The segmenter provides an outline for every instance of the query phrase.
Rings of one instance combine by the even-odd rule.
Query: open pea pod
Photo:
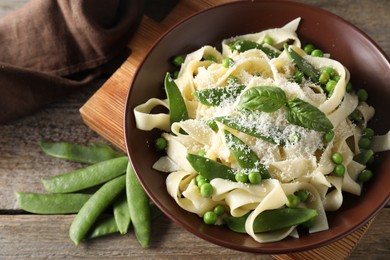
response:
[[[255,219],[253,226],[255,233],[269,232],[291,227],[303,224],[314,219],[318,214],[315,209],[303,208],[281,208],[277,209],[269,210],[264,211],[258,215]],[[225,219],[225,222],[229,229],[236,232],[241,233],[246,233],[245,227],[245,223],[249,215],[249,213],[241,217],[234,217],[230,216]]]
[[[263,179],[266,179],[271,177],[269,173],[256,154],[241,140],[237,137],[225,129],[225,139],[230,151],[231,151],[233,156],[236,160],[240,166],[240,167],[250,169],[258,169]]]
[[[298,69],[307,77],[314,83],[318,83],[319,81],[320,74],[318,70],[306,60],[286,44],[285,46],[284,44],[284,48],[290,58]]]
[[[266,46],[267,45],[257,43],[252,41],[246,40],[236,40],[230,47],[231,49],[240,52],[244,52],[251,49],[258,49],[262,51],[270,58],[275,58],[279,56],[280,54],[279,52]]]
[[[195,170],[196,171],[201,175],[206,178],[206,179],[211,180],[215,178],[220,178],[235,181],[235,176],[234,174],[235,170],[225,165],[218,162],[205,157],[193,154],[188,154],[187,156],[187,160]]]
[[[169,73],[167,73],[164,82],[165,90],[167,95],[169,107],[170,122],[172,125],[172,123],[181,121],[186,120],[189,118],[187,108],[184,100],[181,94],[180,90],[172,78]]]
[[[241,85],[240,86],[236,86],[218,87],[200,90],[194,92],[194,95],[198,100],[201,104],[209,106],[218,106],[223,102],[227,100],[229,100],[237,98],[241,92],[245,89],[245,86]]]

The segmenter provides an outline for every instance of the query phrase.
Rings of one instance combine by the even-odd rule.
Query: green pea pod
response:
[[[64,214],[77,213],[88,200],[90,199],[91,195],[87,194],[76,193],[70,194],[42,194],[26,192],[16,192],[16,196],[17,202],[20,208],[28,212],[39,214]]]
[[[279,52],[266,46],[267,45],[257,43],[252,41],[246,40],[237,40],[237,41],[233,43],[230,47],[232,50],[236,50],[239,52],[244,52],[251,49],[258,49],[262,51],[270,58],[275,58],[279,56],[280,54]]]
[[[149,202],[149,197],[148,197],[136,176],[131,164],[130,162],[127,167],[126,178],[126,191],[129,210],[131,219],[135,232],[137,239],[143,248],[148,247],[150,243],[151,229],[151,220]]]
[[[253,228],[254,228],[255,233],[269,232],[278,230],[306,223],[314,218],[318,215],[317,211],[315,209],[303,208],[281,208],[277,209],[269,210],[264,211],[258,215],[255,219]],[[234,217],[230,216],[225,219],[227,227],[233,231],[241,233],[246,233],[245,228],[245,223],[249,214],[247,214],[241,217]]]
[[[359,154],[356,154],[353,158],[353,160],[363,165],[366,165],[374,155],[374,154],[373,150],[369,149],[367,150],[361,150]]]
[[[209,106],[217,106],[221,105],[221,103],[227,100],[231,100],[237,98],[240,94],[245,88],[246,87],[242,85],[238,86],[233,86],[235,85],[231,86],[223,87],[218,87],[200,90],[194,92],[194,95],[198,100],[201,104]]]
[[[172,78],[169,73],[167,73],[164,82],[165,90],[167,95],[169,107],[170,121],[171,124],[175,122],[178,122],[189,119],[188,113],[185,102],[178,87]]]
[[[235,181],[234,169],[231,168],[225,165],[218,162],[205,157],[193,154],[188,154],[186,158],[191,165],[194,169],[196,171],[201,175],[206,178],[206,179],[211,180],[215,178],[220,178]]]
[[[111,148],[109,145],[103,144],[95,143],[89,146],[82,145],[69,143],[65,142],[50,142],[40,141],[39,144],[42,150],[48,155],[70,161],[84,163],[92,164],[111,159],[119,157],[124,156],[124,154]]]
[[[113,215],[109,217],[103,218],[98,219],[91,229],[90,229],[85,238],[86,239],[91,239],[117,233],[119,232],[119,227],[118,229],[117,223]]]
[[[236,160],[240,166],[240,167],[248,169],[258,169],[263,179],[266,179],[271,177],[269,173],[256,154],[251,150],[249,146],[237,137],[225,129],[225,139],[230,151],[231,151],[233,156]]]
[[[44,186],[47,192],[52,193],[69,193],[86,189],[104,183],[125,173],[128,160],[129,159],[125,156],[116,158],[97,163],[84,168],[58,175],[42,180]]]
[[[124,191],[124,193],[120,195],[116,201],[114,202],[113,209],[114,217],[116,221],[117,226],[121,234],[126,234],[130,225],[131,221],[128,205],[126,193]]]
[[[71,240],[77,245],[85,238],[88,232],[91,228],[95,222],[105,209],[112,204],[116,197],[125,189],[126,183],[126,177],[127,176],[123,175],[118,177],[107,182],[96,191],[89,200],[85,203],[76,216],[72,222],[69,231],[69,235]]]
[[[249,135],[272,143],[277,144],[277,143],[272,137],[264,135],[264,134],[258,131],[257,131],[255,127],[248,127],[242,124],[242,122],[245,122],[245,118],[230,116],[223,116],[214,118],[217,121],[231,128]],[[282,140],[278,143],[283,146],[285,142],[285,141]]]
[[[318,83],[319,82],[320,72],[312,65],[296,52],[290,47],[286,44],[285,46],[284,44],[284,48],[290,58],[298,69],[307,77],[314,83]]]

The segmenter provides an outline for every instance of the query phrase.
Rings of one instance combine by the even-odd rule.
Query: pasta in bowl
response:
[[[150,132],[147,141],[142,144],[129,143],[133,147],[147,146],[157,140],[167,144],[164,152],[156,153],[147,162],[150,172],[153,167],[160,178],[156,186],[152,177],[146,181],[146,172],[136,168],[141,164],[129,148],[129,153],[135,169],[148,194],[165,213],[196,234],[218,244],[241,250],[261,252],[284,252],[306,249],[332,241],[350,232],[369,219],[373,212],[346,229],[327,216],[329,211],[335,211],[335,216],[350,206],[345,201],[345,192],[362,197],[362,182],[367,180],[371,173],[368,166],[373,157],[373,153],[388,150],[388,135],[375,136],[367,123],[374,115],[375,109],[366,102],[366,92],[352,89],[349,84],[355,76],[344,62],[333,58],[333,54],[310,55],[301,43],[307,40],[298,33],[302,22],[310,20],[301,9],[299,15],[287,21],[281,27],[266,27],[253,33],[234,33],[228,37],[215,36],[191,50],[173,50],[164,44],[165,37],[155,46],[168,49],[170,53],[167,60],[180,53],[186,53],[176,77],[169,73],[160,75],[167,93],[148,93],[148,97],[132,106],[132,128]],[[226,5],[222,7],[229,9],[234,5],[259,8],[265,3],[256,2]],[[386,191],[379,200],[377,207],[389,199]],[[169,109],[164,112],[152,112],[157,106]],[[222,43],[218,48],[215,40],[219,37]],[[165,199],[161,199],[161,189],[165,190]],[[148,66],[150,55],[141,67]],[[137,75],[133,88],[136,84],[141,75]],[[362,138],[367,139],[368,144],[363,144]],[[173,71],[173,67],[166,67],[168,71]],[[192,217],[182,212],[191,212]],[[207,16],[207,11],[199,15]]]

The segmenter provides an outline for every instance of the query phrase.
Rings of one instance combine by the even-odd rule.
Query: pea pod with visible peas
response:
[[[216,178],[228,179],[229,180],[235,181],[234,169],[231,168],[225,165],[218,162],[205,157],[193,154],[188,154],[186,158],[191,165],[198,173],[204,177],[209,180]]]
[[[58,175],[42,180],[42,182],[47,192],[54,193],[68,193],[83,190],[101,184],[119,176],[125,173],[128,160],[129,159],[125,156],[97,163],[84,168]]]
[[[302,224],[310,221],[318,215],[317,211],[315,209],[303,208],[280,208],[278,209],[268,210],[264,211],[258,215],[255,219],[253,226],[255,233],[258,233],[274,231]],[[241,217],[233,217],[231,216],[226,218],[226,225],[233,231],[241,233],[246,233],[245,227],[245,223],[249,214],[247,214]]]
[[[136,237],[142,247],[148,247],[150,243],[151,229],[151,220],[149,202],[149,198],[138,180],[132,167],[131,163],[128,163],[126,174],[126,190],[128,205],[129,210],[131,219],[134,229]]]
[[[77,213],[88,200],[90,199],[91,195],[89,194],[76,193],[70,194],[44,194],[25,192],[16,192],[16,196],[17,202],[20,208],[28,212],[39,214],[64,214]]]
[[[78,213],[74,219],[70,227],[69,232],[70,239],[77,245],[85,238],[88,232],[98,218],[107,207],[112,204],[115,198],[125,189],[126,183],[126,175],[123,175],[109,181],[99,188],[92,196],[83,206]]]
[[[225,129],[225,139],[228,146],[234,157],[238,163],[242,168],[252,169],[256,169],[260,172],[262,179],[271,178],[269,173],[256,154],[241,140],[237,137]]]
[[[124,154],[111,148],[111,147],[105,144],[95,143],[89,146],[82,145],[64,142],[52,142],[40,141],[39,144],[42,150],[48,155],[70,161],[84,163],[92,164],[111,159],[124,156]]]

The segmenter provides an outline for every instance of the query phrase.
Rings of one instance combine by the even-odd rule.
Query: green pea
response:
[[[222,63],[223,67],[227,68],[232,67],[234,63],[233,59],[229,58],[230,57],[225,57],[222,61]]]
[[[177,66],[181,66],[182,62],[183,64],[185,60],[185,56],[181,55],[177,55],[179,56],[175,56],[172,60],[173,65]]]
[[[309,196],[309,192],[305,190],[299,190],[295,192],[294,195],[298,197],[299,197],[299,198],[301,202],[305,202],[308,198]]]
[[[321,72],[319,79],[319,83],[321,84],[325,84],[329,81],[330,77],[329,73],[328,72],[324,70],[324,71]]]
[[[85,238],[89,230],[98,218],[107,207],[112,204],[117,195],[121,193],[124,189],[126,185],[125,178],[127,176],[123,175],[107,182],[96,191],[91,197],[83,206],[78,213],[72,222],[69,231],[69,235],[72,241],[77,245]]]
[[[344,165],[342,164],[337,164],[334,169],[333,172],[334,175],[338,177],[343,177],[345,173],[345,169],[346,170]]]
[[[296,74],[295,72],[293,78],[295,82],[299,84],[302,83],[302,82],[304,75],[301,71],[297,71]]]
[[[306,44],[304,47],[304,51],[308,54],[310,54],[315,50],[315,46],[313,44],[309,43],[310,44]]]
[[[215,210],[213,210],[216,215],[218,216],[222,216],[224,214],[225,210],[224,206],[220,205],[218,205],[213,209]]]
[[[373,176],[373,172],[371,170],[365,169],[361,172],[360,173],[358,177],[358,180],[361,182],[368,182]]]
[[[126,174],[126,192],[130,217],[132,222],[136,237],[141,246],[145,248],[149,246],[151,234],[151,218],[149,202],[149,198],[140,183],[132,167],[131,163],[128,163]]]
[[[337,82],[333,80],[330,80],[326,83],[325,90],[329,93],[333,92],[334,89],[337,83]]]
[[[58,175],[42,180],[42,182],[47,192],[52,193],[68,193],[83,190],[104,183],[121,175],[125,173],[128,161],[127,157],[123,156],[123,157],[116,158],[100,162],[89,166],[84,168]]]
[[[353,86],[351,82],[348,82],[346,86],[346,92],[351,93],[353,90]]]
[[[217,214],[213,211],[207,211],[203,216],[203,220],[205,224],[211,225],[215,224],[218,218]]]
[[[199,176],[198,174],[195,178],[195,182],[199,188],[202,184],[203,184],[207,182],[208,182],[206,178],[203,176],[199,174]]]
[[[209,55],[205,57],[205,60],[210,60],[208,61],[216,62],[217,61],[215,56],[211,55]]]
[[[162,151],[166,149],[168,143],[166,139],[162,137],[158,137],[160,138],[155,139],[154,144],[154,148],[155,146],[156,151]]]
[[[328,143],[334,138],[334,134],[335,135],[333,130],[331,130],[327,132],[324,134],[324,140],[327,144]]]
[[[362,136],[371,140],[375,134],[374,130],[371,128],[365,128],[362,132]]]
[[[124,154],[111,148],[111,147],[105,144],[95,143],[88,146],[63,142],[52,142],[40,141],[39,145],[43,152],[44,152],[48,155],[58,158],[70,161],[83,163],[94,164],[99,162],[124,156]]]
[[[204,150],[200,150],[198,153],[199,156],[205,156],[206,155],[206,151]]]
[[[265,43],[272,46],[274,43],[274,42],[273,38],[269,36],[265,36],[263,40],[263,43]]]
[[[316,57],[322,57],[324,56],[323,51],[320,50],[320,49],[317,49],[313,50],[310,54],[311,56]]]
[[[364,89],[359,89],[357,92],[358,100],[361,101],[366,101],[368,98],[368,92]]]
[[[213,188],[211,184],[206,182],[207,183],[203,183],[200,187],[200,193],[203,198],[209,198],[211,197],[213,192]]]
[[[366,137],[362,137],[362,139],[361,137],[358,143],[359,148],[364,149],[369,149],[371,146],[371,141],[370,139]]]
[[[337,152],[333,154],[332,154],[331,158],[334,163],[337,164],[341,164],[343,161],[343,157],[341,153]]]
[[[235,176],[235,179],[237,182],[246,183],[248,182],[248,175],[246,173],[242,172],[237,172]]]
[[[262,179],[262,177],[260,173],[256,171],[250,171],[248,175],[248,179],[251,184],[257,184],[261,183]]]
[[[364,118],[360,111],[356,109],[349,115],[349,119],[353,121],[354,123],[359,124],[363,124],[364,122]]]
[[[28,212],[39,214],[64,214],[77,213],[88,200],[90,199],[91,195],[87,194],[78,193],[64,194],[44,194],[25,192],[16,192],[16,196],[17,202],[20,208]]]
[[[337,76],[337,72],[331,67],[327,66],[329,67],[325,67],[321,70],[324,72],[324,71],[327,72],[330,78],[335,78],[333,77]]]
[[[287,195],[288,202],[287,200],[286,205],[286,206],[290,208],[297,208],[298,206],[301,202],[301,201],[300,197],[297,196],[293,194],[291,194]]]

